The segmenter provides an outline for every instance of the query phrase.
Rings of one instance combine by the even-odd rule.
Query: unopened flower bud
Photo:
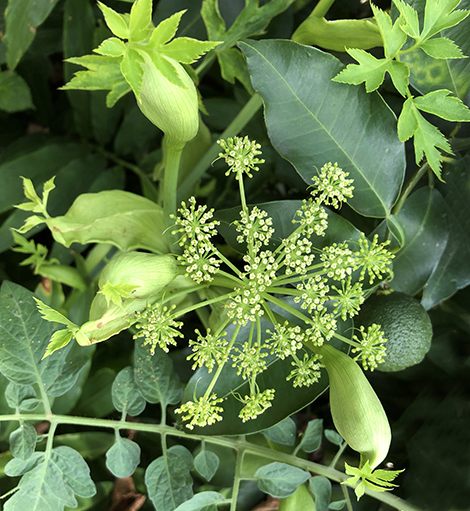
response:
[[[185,143],[194,138],[198,131],[199,122],[198,105],[198,98],[196,88],[192,80],[181,64],[175,60],[165,57],[171,62],[184,86],[179,86],[169,81],[155,65],[147,55],[143,65],[144,75],[138,103],[140,109],[149,120],[164,132],[168,143],[184,147]]]

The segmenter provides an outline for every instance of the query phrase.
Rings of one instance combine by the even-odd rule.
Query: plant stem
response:
[[[329,466],[332,468],[335,468],[338,461],[340,457],[344,451],[348,444],[345,442],[343,442],[338,450]]]
[[[349,488],[345,485],[341,485],[341,487],[343,494],[345,498],[346,504],[348,511],[353,511],[353,508],[350,499],[348,489]]]
[[[199,161],[190,173],[180,184],[178,192],[178,200],[183,200],[188,198],[194,186],[203,175],[217,157],[220,151],[220,146],[215,142],[211,147]],[[262,100],[258,94],[254,94],[241,110],[235,118],[224,131],[219,138],[223,139],[235,136],[243,129],[256,113],[262,105]]]
[[[178,175],[181,157],[183,149],[180,145],[176,146],[172,144],[166,143],[166,151],[163,190],[163,205],[165,220],[169,228],[172,224],[171,215],[176,216],[177,212],[177,199]]]
[[[319,0],[319,1],[315,7],[310,15],[315,17],[320,18],[324,17],[330,8],[333,4],[335,0]]]
[[[236,505],[237,503],[240,484],[242,472],[243,460],[245,452],[244,448],[237,451],[236,466],[233,486],[232,489],[232,499],[230,509],[230,511],[236,511]]]
[[[419,168],[406,185],[401,194],[398,201],[395,205],[392,210],[392,215],[398,215],[404,204],[407,198],[425,173],[429,168],[427,161]]]

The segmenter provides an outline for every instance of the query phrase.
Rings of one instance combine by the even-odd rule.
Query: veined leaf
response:
[[[404,149],[396,135],[396,119],[378,94],[366,94],[364,90],[332,82],[332,78],[338,74],[342,66],[336,58],[319,50],[280,40],[263,40],[256,42],[250,41],[239,44],[247,57],[253,85],[264,101],[266,121],[270,138],[277,151],[293,165],[306,182],[310,183],[316,168],[320,168],[328,161],[335,162],[354,179],[354,197],[348,202],[354,209],[366,216],[385,217],[396,199],[404,176]]]
[[[419,23],[418,15],[415,9],[410,5],[406,2],[402,0],[393,0],[394,5],[396,6],[399,11],[401,16],[400,25],[402,29],[405,33],[411,37],[415,38],[419,37],[420,30]]]
[[[214,511],[219,508],[219,505],[223,503],[229,503],[225,497],[218,492],[210,491],[204,491],[197,494],[187,501],[178,506],[174,511]]]
[[[101,55],[111,57],[122,57],[127,49],[125,43],[121,40],[115,37],[112,37],[104,40],[96,49],[92,50]]]
[[[149,496],[156,509],[169,510],[173,510],[193,497],[192,480],[190,472],[193,467],[193,461],[191,453],[183,446],[177,445],[170,448],[165,455],[154,460],[148,467],[145,473],[145,482]]]
[[[389,15],[371,3],[371,7],[384,43],[385,58],[393,58],[402,47],[406,41],[406,34],[401,29],[399,21],[397,21],[393,24]]]
[[[112,390],[113,404],[116,409],[124,414],[128,414],[132,416],[137,416],[144,410],[146,403],[140,392],[134,379],[134,371],[132,367],[128,366],[120,371],[113,383]]]
[[[292,446],[295,444],[297,428],[295,423],[289,416],[287,418],[275,425],[267,429],[262,432],[268,439],[279,444],[284,445]]]
[[[140,462],[141,450],[139,445],[127,438],[123,438],[118,435],[117,434],[115,442],[111,448],[106,452],[106,466],[114,476],[122,478],[132,476]]]
[[[3,110],[7,112],[16,112],[35,108],[33,103],[30,90],[25,80],[14,71],[0,71],[0,110]]]
[[[326,477],[320,476],[314,476],[309,479],[309,488],[314,497],[316,510],[314,511],[328,511],[330,503],[331,498],[332,486],[330,481]]]
[[[414,98],[413,103],[419,110],[436,115],[449,121],[460,122],[470,122],[470,111],[460,99],[454,96],[448,96],[452,94],[450,90],[438,90],[427,94],[424,96]]]
[[[172,39],[175,35],[182,17],[186,10],[181,11],[177,12],[168,18],[159,23],[157,27],[153,31],[151,37],[150,45],[155,48],[165,44]]]
[[[464,56],[461,50],[454,42],[449,39],[444,37],[441,37],[428,40],[420,44],[419,46],[426,54],[435,59],[448,59],[463,58]]]
[[[299,486],[305,482],[310,478],[310,474],[303,470],[284,463],[274,462],[258,469],[255,474],[258,482],[258,486],[260,490],[276,498],[284,498],[293,494]]]
[[[152,0],[139,0],[135,1],[131,9],[129,27],[129,39],[133,42],[140,42],[145,41],[150,34],[152,27]]]
[[[206,481],[210,481],[217,471],[220,461],[219,457],[214,452],[208,451],[205,449],[200,451],[194,459],[194,468]]]
[[[421,36],[423,38],[429,38],[443,30],[453,27],[462,21],[468,16],[469,12],[464,10],[455,10],[460,3],[460,0],[441,0],[439,1],[427,1],[425,6],[424,19],[424,24]]]
[[[23,409],[22,405],[26,401],[34,399],[37,397],[36,392],[31,385],[20,385],[10,382],[7,387],[5,393],[5,397],[7,402],[10,407],[14,409],[18,408]]]
[[[16,458],[25,461],[31,457],[36,447],[37,433],[33,425],[25,423],[27,424],[21,424],[20,427],[11,433],[9,438],[10,444],[10,453]]]
[[[162,54],[184,64],[190,64],[196,61],[203,55],[220,44],[218,41],[200,41],[195,39],[184,37],[178,37],[161,48]]]
[[[300,448],[305,452],[310,453],[316,451],[320,447],[323,433],[323,419],[314,419],[309,422],[300,442]]]
[[[103,13],[106,23],[113,34],[122,39],[129,39],[129,28],[128,23],[125,16],[115,11],[101,2],[97,2],[99,7]]]

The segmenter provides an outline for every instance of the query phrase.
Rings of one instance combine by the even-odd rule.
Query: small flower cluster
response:
[[[318,175],[312,178],[316,191],[313,193],[318,197],[319,201],[326,205],[330,205],[337,209],[340,207],[343,202],[346,202],[347,198],[352,198],[353,194],[352,192],[354,188],[352,185],[354,179],[347,179],[348,173],[339,168],[337,163],[332,164],[330,161],[322,167]]]
[[[299,350],[303,348],[303,342],[305,335],[304,331],[298,326],[291,326],[288,321],[285,321],[283,325],[276,323],[274,333],[267,329],[267,331],[271,336],[267,342],[268,345],[271,349],[271,354],[275,354],[282,360],[289,356],[294,355]]]
[[[186,268],[186,274],[199,284],[212,281],[221,263],[220,259],[217,256],[217,251],[210,238],[217,234],[216,226],[220,223],[216,220],[212,220],[213,216],[213,210],[208,210],[206,205],[196,207],[196,201],[194,197],[189,198],[189,208],[184,201],[181,208],[178,211],[181,216],[175,217],[176,229],[172,231],[172,234],[181,234],[179,245],[185,247],[183,254],[177,258]]]
[[[223,398],[218,398],[214,393],[206,397],[207,396],[203,396],[193,401],[188,401],[175,410],[176,413],[182,414],[182,420],[189,421],[185,426],[189,429],[194,429],[194,426],[204,427],[210,425],[222,420],[221,412],[223,412],[223,408],[217,405],[223,401]]]
[[[157,308],[148,308],[141,312],[136,312],[136,317],[139,321],[135,327],[141,331],[134,335],[134,339],[141,337],[145,338],[144,346],[150,344],[150,351],[153,356],[158,345],[163,351],[168,352],[169,350],[168,345],[177,345],[176,338],[184,336],[179,329],[183,326],[183,322],[175,320],[172,312],[175,306],[170,309],[160,304]]]
[[[262,351],[263,347],[257,344],[252,345],[248,342],[244,342],[242,349],[236,348],[234,350],[234,354],[232,354],[233,367],[237,367],[237,374],[241,375],[244,380],[254,377],[258,374],[262,373],[266,368],[266,361],[264,360],[268,353],[267,351]]]
[[[305,352],[303,359],[299,359],[295,357],[292,363],[293,369],[286,379],[289,380],[293,379],[293,386],[298,387],[303,386],[307,387],[318,382],[321,376],[321,370],[322,365],[319,361],[322,357],[316,353],[310,356]]]
[[[226,346],[229,344],[225,338],[226,332],[223,332],[219,335],[212,335],[209,328],[205,337],[196,328],[197,339],[196,341],[192,340],[189,341],[189,345],[192,349],[193,353],[188,356],[188,360],[193,359],[194,362],[192,368],[194,370],[199,367],[207,366],[208,372],[212,372],[215,365],[224,363],[227,358]]]
[[[254,141],[250,141],[246,135],[243,139],[238,137],[230,138],[226,140],[218,140],[217,142],[225,152],[219,153],[218,158],[224,158],[230,169],[226,172],[227,177],[232,172],[236,174],[236,179],[240,180],[244,172],[248,177],[252,177],[251,171],[258,171],[259,169],[258,165],[264,163],[265,160],[256,157],[261,154],[260,145]]]
[[[383,362],[386,355],[386,351],[384,334],[379,325],[373,323],[366,332],[364,326],[361,326],[359,331],[362,336],[360,340],[355,334],[352,338],[360,345],[352,349],[352,353],[360,353],[353,359],[356,360],[360,359],[364,369],[373,371],[379,364]]]
[[[361,283],[359,282],[352,284],[352,279],[350,275],[346,280],[343,280],[341,290],[334,286],[331,287],[339,294],[331,297],[335,302],[334,313],[340,315],[344,322],[348,317],[352,317],[357,314],[358,314],[360,307],[364,301],[364,295]]]
[[[245,396],[244,401],[245,405],[240,412],[239,415],[243,423],[244,422],[255,419],[267,409],[272,406],[272,402],[274,398],[275,390],[273,389],[267,389],[262,392],[255,393],[249,396]]]
[[[253,243],[254,250],[263,246],[267,246],[274,232],[272,225],[272,219],[268,217],[268,213],[254,206],[249,212],[247,211],[241,210],[240,214],[241,220],[235,222],[237,232],[241,233],[237,238],[238,243],[248,242]]]

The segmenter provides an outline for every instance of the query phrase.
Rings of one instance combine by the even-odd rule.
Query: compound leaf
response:
[[[275,498],[284,498],[293,494],[301,484],[305,482],[310,478],[310,474],[303,470],[281,462],[274,462],[258,469],[255,474],[258,482],[259,489]]]
[[[450,90],[438,90],[429,93],[423,96],[414,98],[413,103],[419,110],[436,115],[449,121],[460,122],[470,121],[470,111],[460,99],[454,96],[448,96],[452,94]]]
[[[146,403],[134,379],[134,371],[132,367],[128,366],[120,371],[113,382],[112,391],[112,396],[114,407],[125,415],[126,413],[132,416],[137,416],[144,410]]]
[[[106,452],[106,465],[113,475],[120,478],[129,477],[133,474],[140,462],[141,450],[138,444],[127,438],[123,438],[118,435],[117,434],[115,442],[111,448]]]

